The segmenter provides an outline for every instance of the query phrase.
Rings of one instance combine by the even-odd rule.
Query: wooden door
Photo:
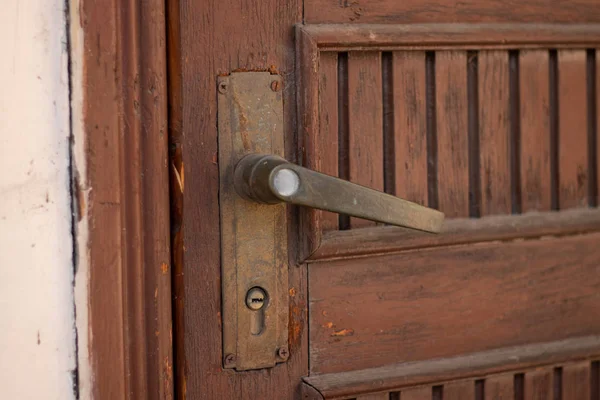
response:
[[[175,369],[178,397],[194,399],[600,399],[600,214],[597,209],[599,175],[597,135],[600,13],[596,0],[548,1],[381,1],[297,0],[193,2],[169,1],[169,60],[175,284]],[[287,157],[305,166],[442,210],[448,219],[441,235],[430,235],[309,209],[289,208],[289,360],[270,369],[240,372],[223,369],[222,353],[216,77],[245,70],[275,71],[282,76]]]

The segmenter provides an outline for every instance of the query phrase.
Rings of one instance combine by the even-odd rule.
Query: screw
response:
[[[270,86],[272,90],[272,91],[276,92],[280,90],[280,86],[281,86],[279,81],[275,80],[273,81],[272,81]]]
[[[289,355],[289,352],[287,347],[282,347],[278,349],[277,354],[280,358],[285,359],[287,359]]]
[[[236,356],[233,354],[227,354],[224,359],[224,365],[226,368],[230,368],[233,367],[236,361]]]
[[[227,92],[228,87],[228,83],[224,81],[220,82],[219,81],[218,89],[219,93],[223,94]]]
[[[246,304],[248,308],[254,311],[260,310],[265,305],[266,301],[266,292],[261,287],[255,287],[250,289],[247,293],[246,300]]]

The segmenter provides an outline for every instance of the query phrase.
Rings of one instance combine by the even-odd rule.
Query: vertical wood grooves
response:
[[[475,400],[484,400],[485,398],[485,381],[482,379],[475,381]]]
[[[550,155],[551,209],[558,210],[560,206],[559,201],[559,175],[558,160],[559,126],[559,120],[558,77],[558,63],[556,50],[550,50],[549,55],[549,86],[550,130]]]
[[[478,73],[478,54],[474,51],[467,52],[467,73],[468,133],[469,147],[468,151],[469,157],[469,216],[472,218],[477,218],[481,216],[481,185],[480,162],[479,122]]]
[[[591,363],[590,393],[591,394],[590,398],[595,400],[600,399],[600,361],[595,361]]]
[[[436,109],[436,94],[435,71],[435,52],[426,52],[426,120],[427,142],[427,159],[428,195],[428,206],[434,208],[439,208],[437,178],[437,154]]]
[[[383,153],[384,157],[382,166],[384,171],[384,191],[389,194],[395,195],[395,183],[396,179],[395,174],[395,152],[394,95],[393,56],[391,52],[382,52],[382,93],[383,115],[383,142],[384,146]]]
[[[339,145],[338,154],[338,167],[339,177],[345,180],[349,180],[349,107],[348,70],[348,53],[339,53],[338,58],[338,141]],[[347,230],[350,226],[350,219],[348,215],[339,214],[339,230]]]
[[[432,386],[432,400],[443,400],[443,387],[442,385]]]
[[[520,85],[519,60],[519,51],[509,51],[509,74],[510,134],[509,162],[510,168],[511,210],[513,214],[520,214],[522,210],[521,162],[521,140]]]
[[[598,179],[597,169],[598,165],[597,154],[597,108],[596,95],[597,91],[596,72],[596,53],[594,49],[588,49],[586,59],[587,64],[586,79],[587,88],[586,92],[587,96],[587,127],[588,141],[587,145],[588,149],[588,205],[595,208],[598,204]]]
[[[514,381],[513,385],[514,391],[514,400],[524,400],[525,388],[525,382],[524,375],[523,373],[519,373],[514,375]]]
[[[560,367],[556,367],[558,368],[554,368],[553,375],[553,400],[561,400],[562,398],[562,368]],[[567,400],[569,399],[564,399]]]

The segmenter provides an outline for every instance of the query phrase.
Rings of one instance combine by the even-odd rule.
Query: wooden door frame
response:
[[[89,228],[86,245],[76,255],[81,266],[82,259],[87,259],[87,328],[79,331],[80,340],[89,344],[78,349],[88,352],[91,388],[85,389],[95,399],[173,399],[173,371],[171,317],[171,282],[168,150],[165,3],[161,0],[90,1],[90,0],[69,1],[70,27],[71,80],[73,92],[81,92],[81,114],[74,113],[74,125],[80,125],[83,144],[85,168],[73,162],[73,195],[76,213],[75,234],[81,236],[77,229],[81,220],[85,219]]]

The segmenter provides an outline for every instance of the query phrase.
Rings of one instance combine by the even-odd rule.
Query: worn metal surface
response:
[[[281,158],[273,155],[252,154],[245,157],[238,165],[235,172],[235,182],[238,193],[245,197],[258,202],[273,204],[284,202],[311,207],[385,223],[435,233],[440,232],[444,218],[444,214],[436,210],[369,188],[292,164]],[[293,182],[292,193],[283,193],[277,186],[276,177],[282,172],[287,172],[288,176],[296,175],[298,182]]]
[[[287,352],[281,353],[279,349],[288,347],[287,338],[288,314],[287,291],[288,281],[287,236],[285,204],[272,205],[258,204],[240,197],[234,189],[234,172],[237,162],[247,154],[259,152],[282,156],[284,151],[283,128],[283,107],[281,91],[272,89],[281,85],[281,78],[268,72],[240,72],[219,78],[217,83],[219,147],[221,249],[223,346],[224,367],[245,370],[270,367],[287,359]],[[246,304],[247,292],[254,287],[261,287],[266,293],[266,305],[258,310],[251,310]],[[263,327],[256,333],[259,324]]]

